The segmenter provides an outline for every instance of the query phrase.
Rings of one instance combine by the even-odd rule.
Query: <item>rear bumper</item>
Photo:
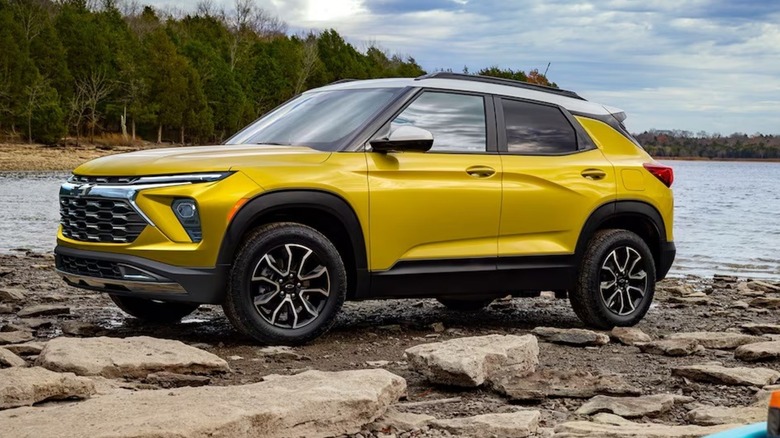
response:
[[[662,242],[661,245],[659,257],[659,262],[657,267],[657,280],[659,281],[664,279],[668,273],[672,265],[676,255],[676,247],[674,242]]]
[[[212,268],[184,268],[129,255],[82,250],[58,246],[55,249],[56,270],[65,282],[72,286],[119,295],[167,301],[184,302],[203,304],[218,304],[223,301],[227,282],[228,266],[219,266]]]

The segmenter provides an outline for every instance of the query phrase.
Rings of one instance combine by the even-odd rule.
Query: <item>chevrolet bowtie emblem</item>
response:
[[[78,196],[86,196],[94,185],[88,183],[86,184],[82,184],[78,186],[75,189],[77,197]]]

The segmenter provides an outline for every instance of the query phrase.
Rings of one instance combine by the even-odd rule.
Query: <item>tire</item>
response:
[[[199,308],[199,304],[166,302],[154,301],[140,298],[114,295],[109,295],[112,301],[124,312],[134,317],[147,322],[158,323],[173,323],[179,321]]]
[[[323,235],[313,228],[295,223],[283,222],[261,226],[250,234],[239,251],[232,268],[223,309],[231,323],[242,333],[261,343],[269,345],[298,345],[306,343],[326,333],[331,327],[346,298],[347,278],[344,263],[335,246]]]
[[[646,314],[652,302],[655,286],[656,271],[653,256],[646,243],[636,234],[626,230],[610,229],[598,231],[591,239],[578,269],[576,287],[568,293],[573,310],[586,325],[599,329],[610,329],[616,326],[632,326],[638,323]]]
[[[446,298],[437,298],[437,300],[449,310],[461,312],[477,312],[489,306],[495,299],[468,299]]]

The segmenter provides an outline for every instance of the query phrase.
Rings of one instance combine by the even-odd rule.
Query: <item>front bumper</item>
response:
[[[219,266],[212,268],[186,268],[167,264],[131,255],[75,249],[58,245],[55,249],[56,272],[70,285],[81,288],[100,291],[118,295],[166,301],[185,302],[203,304],[218,304],[223,301],[227,284],[228,266]]]

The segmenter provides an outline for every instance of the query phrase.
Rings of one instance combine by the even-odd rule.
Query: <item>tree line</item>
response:
[[[759,134],[749,135],[742,133],[736,133],[726,136],[701,132],[694,134],[688,131],[674,130],[650,130],[634,136],[642,144],[649,154],[655,157],[687,157],[717,159],[780,159],[780,136]]]

